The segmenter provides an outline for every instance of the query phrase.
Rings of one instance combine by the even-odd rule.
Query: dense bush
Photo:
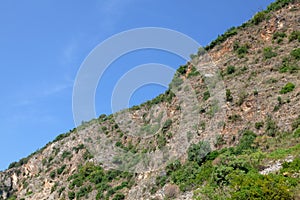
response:
[[[257,173],[249,173],[247,174],[241,173],[231,176],[231,180],[232,188],[240,188],[237,190],[233,190],[232,194],[231,199],[237,200],[260,199],[272,200],[277,199],[292,199],[292,194],[289,188],[291,187],[290,183],[288,182],[288,178],[271,174],[264,176]]]
[[[133,185],[128,183],[132,181],[132,174],[128,172],[123,172],[116,170],[111,170],[105,171],[101,166],[97,166],[90,162],[83,166],[79,167],[78,172],[71,175],[68,179],[69,182],[70,180],[69,189],[72,190],[76,188],[81,188],[76,192],[76,198],[80,198],[85,196],[93,190],[96,189],[98,190],[97,199],[103,199],[105,192],[107,192],[107,198],[111,197],[115,193],[125,187],[129,188]],[[108,185],[115,180],[127,180],[122,182],[122,184],[113,188]],[[75,194],[71,193],[73,197]]]
[[[255,133],[254,133],[251,131],[247,130],[242,133],[242,136],[237,147],[236,148],[236,153],[239,154],[244,153],[242,152],[248,150],[252,150],[256,147],[253,146],[254,141],[256,137]]]
[[[204,141],[200,141],[200,142],[196,144],[192,144],[188,149],[188,160],[190,161],[194,161],[198,163],[200,165],[204,162],[206,155],[210,152],[211,152],[210,144],[208,142]]]
[[[256,13],[252,19],[252,23],[256,25],[257,25],[266,19],[267,13],[264,11],[260,11],[262,12],[258,12],[257,15]]]
[[[280,90],[280,94],[285,94],[294,90],[295,86],[294,84],[289,82],[290,83],[288,83]]]

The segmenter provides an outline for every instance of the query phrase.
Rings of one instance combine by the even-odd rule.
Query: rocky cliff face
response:
[[[297,120],[300,108],[300,5],[299,1],[280,1],[276,2],[269,7],[268,11],[259,13],[252,19],[240,27],[231,29],[207,47],[208,54],[202,48],[190,62],[180,67],[172,82],[170,90],[154,99],[143,104],[129,109],[125,116],[124,111],[108,116],[102,115],[98,118],[85,123],[68,133],[59,136],[40,150],[16,163],[12,163],[9,169],[0,173],[0,199],[167,199],[193,199],[211,199],[206,196],[197,196],[197,192],[206,182],[195,184],[185,188],[175,178],[176,164],[169,165],[173,157],[178,161],[180,166],[191,160],[187,155],[188,149],[183,145],[207,140],[212,151],[239,145],[242,131],[249,130],[255,131],[257,148],[268,154],[280,148],[290,148],[290,162],[297,157],[299,140]],[[275,162],[277,157],[262,157],[256,169],[264,168],[264,159]],[[192,97],[186,96],[179,91],[192,90],[197,103],[196,105],[191,101]],[[294,133],[293,139],[284,139],[279,133]],[[216,167],[222,160],[222,156],[214,159],[212,163]],[[181,85],[182,80],[189,80],[190,86]],[[234,197],[233,189],[223,192]],[[300,176],[297,171],[290,176]],[[183,113],[190,109],[192,113]],[[211,78],[211,73],[218,78]],[[267,143],[274,140],[278,143]],[[296,192],[292,198],[297,198]]]

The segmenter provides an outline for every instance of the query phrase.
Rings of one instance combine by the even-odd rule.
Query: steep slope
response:
[[[193,55],[191,61],[178,69],[168,91],[154,99],[143,104],[109,116],[102,115],[98,118],[85,123],[68,133],[61,135],[41,149],[28,157],[10,165],[9,169],[0,173],[0,199],[193,199],[247,199],[251,198],[274,199],[300,199],[300,114],[300,2],[296,0],[279,0],[269,6],[267,10],[256,14],[250,21],[237,28],[231,28],[204,49],[200,48],[197,55]]]

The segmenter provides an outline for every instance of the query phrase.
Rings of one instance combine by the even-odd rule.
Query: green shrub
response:
[[[125,199],[125,195],[121,193],[116,193],[118,194],[115,194],[112,200],[124,200]]]
[[[232,98],[231,91],[228,89],[226,89],[226,101],[230,102],[233,101],[233,96]]]
[[[68,198],[71,200],[75,199],[75,192],[71,191],[69,191],[68,194]]]
[[[292,50],[290,54],[291,54],[291,56],[295,58],[297,60],[299,60],[300,58],[300,48],[299,48]]]
[[[300,128],[296,129],[293,133],[293,135],[295,138],[299,138],[300,136]]]
[[[181,164],[179,160],[175,160],[174,162],[170,163],[166,166],[166,174],[169,175],[173,172],[181,168]]]
[[[288,83],[280,90],[280,94],[285,94],[294,90],[295,86],[294,84],[289,82],[290,83]]]
[[[50,178],[53,179],[54,179],[56,175],[56,171],[54,170],[50,172]]]
[[[226,69],[227,74],[233,74],[235,71],[235,67],[233,66],[228,66]]]
[[[237,28],[235,27],[231,27],[233,28],[228,29],[225,33],[217,37],[217,39],[213,41],[207,46],[206,45],[205,50],[209,50],[213,48],[217,45],[221,44],[222,43],[228,39],[230,37],[237,34]]]
[[[66,166],[65,164],[63,165],[59,168],[57,170],[57,174],[60,174],[58,175],[63,174],[61,173],[65,170]]]
[[[289,38],[289,42],[296,40],[298,40],[300,43],[300,31],[294,31],[290,34]]]
[[[230,180],[232,189],[239,187],[239,190],[232,190],[231,199],[237,200],[260,199],[271,200],[278,199],[292,199],[292,194],[290,189],[291,187],[290,183],[288,182],[288,178],[271,174],[264,176],[254,172],[246,174],[241,173],[234,175],[232,175]]]
[[[209,99],[210,97],[210,92],[209,91],[205,91],[203,94],[203,100],[205,101]]]
[[[255,133],[254,133],[251,131],[247,130],[243,132],[242,135],[241,139],[240,139],[239,143],[236,148],[236,153],[239,154],[243,153],[243,151],[248,150],[252,150],[256,148],[253,145],[254,141],[256,137]]]
[[[200,73],[196,68],[195,66],[192,66],[191,70],[188,75],[188,78],[195,76],[199,76],[200,74]]]
[[[275,40],[281,38],[285,38],[286,36],[286,34],[282,32],[275,32],[273,35],[272,39]]]
[[[277,53],[273,52],[272,48],[271,47],[267,47],[263,49],[263,55],[265,59],[269,59],[273,57],[276,57],[277,55]]]
[[[256,26],[257,25],[266,19],[267,13],[264,11],[260,11],[262,12],[258,12],[257,15],[256,13],[252,19],[252,24],[253,22]]]
[[[213,174],[213,180],[219,185],[226,185],[230,182],[229,181],[228,175],[233,172],[234,168],[232,167],[221,165],[222,166],[218,166],[215,170]]]
[[[278,130],[278,126],[277,126],[275,121],[273,121],[271,117],[267,117],[266,124],[266,132],[268,136],[274,137],[276,134]]]
[[[237,114],[233,114],[233,115],[228,116],[229,121],[233,122],[240,121],[242,120],[241,116]]]
[[[268,11],[266,12],[276,11],[286,6],[290,3],[292,3],[296,1],[294,0],[276,0],[276,1],[272,3],[268,6],[266,11]]]
[[[188,65],[184,65],[180,66],[177,70],[178,73],[182,75],[185,75],[187,71]]]
[[[169,129],[172,124],[172,120],[171,119],[167,119],[163,125],[162,129],[163,133],[164,133],[169,130]]]
[[[260,121],[262,122],[257,122],[255,123],[255,127],[258,131],[260,129],[264,126],[264,122]]]
[[[72,153],[69,151],[64,151],[62,154],[62,159],[64,160],[66,158],[71,158],[72,157]]]
[[[80,188],[78,192],[76,194],[76,198],[79,199],[82,197],[87,197],[88,194],[92,191],[92,187],[89,185],[90,186],[85,186]]]
[[[210,152],[211,152],[210,144],[208,142],[204,141],[200,141],[200,142],[196,144],[192,144],[188,149],[188,160],[190,161],[194,161],[198,163],[200,165],[204,162],[206,155]]]

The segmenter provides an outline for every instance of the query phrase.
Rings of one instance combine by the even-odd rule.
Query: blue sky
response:
[[[20,1],[10,0],[1,0],[0,5],[0,69],[0,89],[1,93],[0,104],[0,125],[1,129],[0,150],[0,170],[5,169],[10,163],[28,155],[44,145],[61,133],[66,132],[74,127],[72,112],[72,91],[74,79],[79,68],[84,59],[95,46],[112,35],[129,29],[143,27],[162,27],[176,30],[188,35],[204,46],[232,26],[237,26],[249,19],[254,13],[263,9],[273,1],[263,0],[258,1],[248,0],[234,0],[228,1],[216,0],[208,1],[192,0],[188,1],[178,0],[174,1],[168,0],[163,1],[153,0],[93,0],[89,1],[69,0],[62,1],[54,0],[39,1],[35,0]],[[146,50],[129,54],[117,60],[107,72],[99,84],[96,96],[97,108],[97,114],[110,113],[110,98],[114,84],[126,71],[135,66],[146,63],[153,62],[162,63],[176,68],[185,62],[180,58],[162,51]],[[131,104],[137,104],[155,96],[166,89],[157,85],[140,88],[132,97]]]

